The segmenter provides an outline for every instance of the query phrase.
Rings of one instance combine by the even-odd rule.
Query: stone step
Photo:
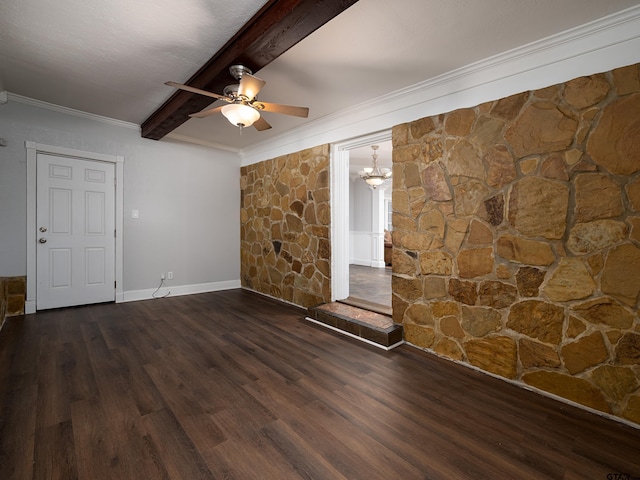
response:
[[[402,325],[394,324],[390,316],[338,302],[323,304],[308,309],[307,320],[386,350],[390,350],[404,343]]]

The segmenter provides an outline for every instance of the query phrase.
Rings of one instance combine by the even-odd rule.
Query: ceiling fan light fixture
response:
[[[249,127],[260,118],[260,113],[252,107],[241,103],[234,103],[222,107],[221,112],[229,121],[232,124],[241,128]]]

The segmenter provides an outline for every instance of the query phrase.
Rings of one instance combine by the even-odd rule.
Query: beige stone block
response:
[[[448,338],[443,338],[438,342],[434,348],[434,351],[438,354],[451,359],[454,360],[460,361],[464,360],[464,354],[461,348],[455,341]]]
[[[637,115],[640,110],[640,94],[633,94],[626,97],[620,98],[605,108],[598,123],[589,137],[587,144],[587,152],[596,163],[607,169],[611,174],[626,175],[631,175],[640,170],[640,122]]]
[[[517,116],[526,102],[529,96],[529,92],[524,92],[509,96],[496,101],[491,111],[491,114],[508,120],[512,120],[517,117]]]
[[[517,177],[517,173],[513,156],[506,146],[501,144],[490,146],[485,154],[483,158],[484,163],[487,169],[487,183],[491,186],[499,189],[513,181]]]
[[[622,413],[622,417],[627,419],[640,425],[640,395],[635,395],[630,397],[624,410]]]
[[[494,262],[493,251],[492,247],[463,250],[458,253],[457,260],[458,270],[460,278],[474,278],[487,275],[493,272]]]
[[[541,368],[556,368],[561,365],[559,355],[555,349],[547,345],[532,340],[524,339],[520,339],[518,343],[518,349],[520,361],[524,369]]]
[[[596,289],[596,284],[581,259],[565,257],[560,259],[560,263],[549,279],[544,289],[544,293],[551,301],[561,302],[584,299],[592,295]]]
[[[520,267],[516,275],[516,282],[520,295],[524,297],[536,297],[539,293],[539,288],[543,281],[546,273],[545,271],[532,267]]]
[[[502,139],[502,132],[505,125],[505,120],[490,116],[481,116],[477,120],[471,133],[468,138],[473,143],[479,147],[483,152],[490,146]]]
[[[591,367],[601,364],[608,360],[609,355],[602,336],[601,332],[594,332],[562,347],[561,354],[565,368],[573,375],[581,372]]]
[[[435,130],[436,126],[432,117],[427,117],[411,122],[409,125],[411,136],[414,139],[419,139]]]
[[[640,92],[640,64],[634,64],[629,66],[618,68],[613,70],[612,73],[615,87],[619,96],[625,95],[636,92]]]
[[[603,292],[612,296],[623,303],[632,307],[636,305],[640,291],[640,248],[631,243],[627,243],[619,246],[611,250],[607,256],[601,276],[601,288]]]
[[[503,235],[497,239],[497,255],[507,260],[528,265],[538,265],[542,266],[551,265],[555,260],[555,256],[549,244],[545,242],[530,240],[510,235]]]
[[[585,173],[577,176],[575,180],[575,220],[577,223],[588,222],[592,220],[602,219],[616,217],[623,214],[622,191],[613,178],[606,174],[590,173]]]
[[[427,251],[432,247],[434,238],[434,234],[430,233],[419,233],[410,233],[402,234],[399,241],[400,247],[413,251]],[[434,272],[428,272],[431,273],[436,273]]]
[[[444,126],[446,134],[454,136],[465,136],[469,134],[475,120],[475,113],[473,109],[469,108],[465,108],[463,109],[459,109],[452,112],[447,115]]]
[[[453,199],[450,187],[447,181],[443,167],[437,162],[431,162],[422,172],[422,183],[425,191],[428,198],[434,201],[447,201]]]
[[[552,153],[545,159],[543,161],[540,168],[540,173],[544,178],[555,179],[564,181],[568,181],[569,177],[563,156],[559,153]]]
[[[638,177],[629,181],[626,186],[625,189],[631,208],[634,212],[640,212],[640,177]]]
[[[635,241],[640,242],[640,217],[629,217],[628,216],[627,221],[631,227],[631,230],[630,239]]]
[[[568,338],[576,338],[586,330],[586,326],[584,322],[574,316],[570,316],[568,322],[566,334]]]
[[[393,248],[392,253],[392,269],[393,273],[398,274],[412,276],[416,276],[418,273],[418,263],[416,255],[414,253],[410,254],[398,248]]]
[[[454,186],[454,202],[456,215],[460,216],[475,215],[484,199],[488,197],[491,193],[490,189],[484,182],[474,178],[470,178],[460,182],[458,185]]]
[[[632,327],[635,318],[634,314],[619,304],[609,297],[602,297],[571,307],[575,312],[590,323],[596,325],[600,324],[619,329],[628,329]]]
[[[447,295],[446,282],[445,278],[443,277],[429,275],[425,276],[423,281],[424,295],[423,293],[425,299],[433,299],[442,298]]]
[[[404,337],[405,341],[416,346],[423,348],[429,348],[433,345],[435,338],[435,332],[433,328],[410,323],[406,323],[403,325]]]
[[[510,279],[512,275],[510,270],[507,265],[503,264],[499,264],[496,268],[496,275],[498,278],[503,280]]]
[[[604,74],[598,74],[596,75],[581,77],[566,82],[564,90],[564,98],[567,103],[577,109],[582,109],[594,105],[604,99],[607,95],[611,88]]]
[[[509,337],[501,336],[496,337],[472,340],[465,342],[464,347],[469,363],[481,369],[509,379],[515,379],[517,371],[517,351],[515,341]]]
[[[505,138],[509,141],[516,155],[521,158],[533,154],[540,154],[564,150],[571,144],[578,125],[577,120],[568,116],[559,110],[554,103],[539,102],[526,107],[517,119],[510,125],[505,134]]]
[[[563,183],[552,180],[535,177],[526,177],[519,181],[513,186],[510,197],[508,218],[510,222],[518,232],[529,237],[543,237],[549,239],[558,239],[563,238],[566,228],[569,200],[569,187]]]
[[[599,387],[609,398],[619,403],[629,394],[634,392],[638,388],[639,384],[638,380],[632,369],[627,367],[622,367],[607,365],[603,365],[594,370],[591,377],[595,385]]]
[[[409,127],[407,123],[397,125],[392,128],[392,144],[394,148],[400,146],[406,145],[408,142]]]
[[[399,163],[410,162],[414,162],[420,159],[422,154],[421,150],[421,146],[418,144],[410,144],[392,148],[392,160],[394,164]]]
[[[626,238],[628,231],[627,225],[623,222],[608,219],[604,220],[598,220],[586,223],[578,223],[571,229],[567,243],[567,248],[573,253],[577,255],[591,254],[603,250],[620,242]]]
[[[452,271],[453,261],[452,257],[448,253],[440,251],[424,251],[419,255],[421,272],[424,275],[450,275]]]
[[[439,318],[447,316],[456,315],[460,314],[460,307],[458,303],[455,302],[438,301],[432,302],[429,305],[434,317],[438,317]]]
[[[625,333],[617,343],[615,351],[616,359],[615,358],[616,364],[623,365],[629,365],[640,366],[640,333]]]
[[[392,195],[392,204],[393,212],[404,215],[409,215],[410,211],[409,202],[409,196],[407,191],[399,189],[394,189]]]
[[[451,278],[449,281],[448,292],[451,297],[457,301],[469,305],[473,305],[476,303],[477,295],[477,286],[475,282],[463,281],[456,278]]]
[[[583,156],[583,152],[581,150],[577,149],[572,149],[565,151],[564,156],[565,161],[567,165],[572,166],[578,163],[582,157]]]
[[[528,175],[532,173],[537,169],[539,161],[538,156],[533,158],[528,158],[524,159],[519,162],[519,168],[523,175]]]
[[[552,304],[536,300],[525,300],[512,306],[510,310],[507,323],[507,327],[515,331],[546,343],[557,345],[561,342],[565,314],[563,308]]]
[[[392,290],[394,294],[409,302],[413,302],[422,297],[422,284],[419,278],[408,278],[396,275],[392,275]]]
[[[483,337],[491,333],[499,332],[502,328],[502,315],[498,312],[490,308],[482,307],[470,307],[463,304],[462,311],[462,320],[461,325],[464,330],[474,337]]]
[[[448,220],[445,241],[445,246],[450,252],[457,253],[459,250],[466,235],[468,227],[468,222],[463,219]]]
[[[482,179],[486,176],[483,163],[478,150],[472,144],[465,140],[461,140],[450,150],[447,156],[446,171],[449,176],[458,176],[473,177]]]
[[[601,392],[594,386],[586,380],[555,372],[543,371],[537,371],[535,372],[525,373],[522,378],[525,383],[539,389],[606,413],[612,413],[611,408],[604,398]]]
[[[448,337],[453,337],[459,339],[463,339],[465,335],[464,331],[461,326],[459,321],[455,316],[443,317],[445,318],[440,319],[440,330],[442,334]]]
[[[479,285],[478,292],[478,304],[484,306],[488,306],[496,309],[500,309],[508,307],[516,301],[518,291],[515,286],[502,282],[492,280],[488,280],[483,282]]]
[[[551,86],[536,90],[533,92],[536,97],[543,99],[558,99],[560,92],[560,85],[553,85]]]
[[[402,324],[404,320],[404,316],[405,312],[409,305],[409,303],[403,299],[398,296],[392,288],[392,314],[393,322],[397,324]]]
[[[504,197],[502,194],[498,194],[487,199],[483,202],[477,213],[477,217],[487,222],[494,227],[501,225],[504,220]]]
[[[423,325],[434,326],[434,316],[430,307],[431,306],[421,303],[413,303],[405,310],[404,319],[404,323],[408,322],[416,324]]]
[[[419,218],[419,231],[423,232],[427,232],[443,239],[445,235],[445,229],[446,223],[443,214],[438,210],[435,209],[422,214]]]
[[[493,245],[493,232],[486,225],[481,222],[477,220],[472,220],[470,224],[469,233],[467,243],[471,244],[480,245]]]

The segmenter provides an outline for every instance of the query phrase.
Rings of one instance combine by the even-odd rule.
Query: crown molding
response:
[[[92,120],[97,122],[128,129],[140,130],[140,125],[111,118],[86,112],[62,106],[8,92],[8,100],[48,110],[54,111],[68,115],[82,118]]]
[[[591,22],[468,65],[444,74],[312,121],[269,140],[252,145],[240,151],[242,165],[246,165],[318,145],[343,141],[417,119],[487,102],[528,90],[542,88],[582,76],[589,75],[640,62],[640,6],[636,6]]]

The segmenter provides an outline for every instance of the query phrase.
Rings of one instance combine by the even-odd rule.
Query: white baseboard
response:
[[[164,286],[156,292],[156,297],[171,296],[179,296],[186,295],[241,288],[241,283],[239,279],[234,280],[188,285],[168,285]],[[128,302],[152,299],[156,289],[151,289],[128,291],[124,291],[121,297],[116,299],[116,303]]]

